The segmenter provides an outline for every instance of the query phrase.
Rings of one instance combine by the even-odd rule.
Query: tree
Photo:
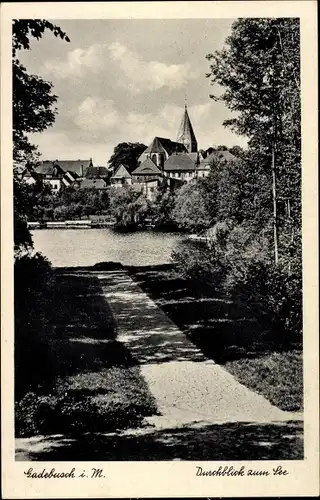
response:
[[[130,186],[124,186],[122,187],[111,187],[109,190],[109,197],[110,201],[109,210],[110,215],[115,218],[117,227],[120,228],[130,228],[134,227],[139,223],[144,221],[150,211],[150,204],[143,194],[135,190]]]
[[[173,219],[173,212],[175,200],[175,196],[173,190],[170,190],[166,177],[159,185],[157,190],[157,194],[152,207],[153,213],[153,221],[157,227],[167,228],[176,226]]]
[[[200,231],[208,227],[210,223],[210,215],[207,207],[206,200],[198,185],[191,184],[186,184],[179,189],[176,195],[175,202],[175,206],[172,215],[173,219],[179,227],[195,232]]]
[[[148,147],[141,143],[130,143],[124,142],[119,144],[114,148],[114,152],[109,161],[109,165],[110,169],[114,172],[119,165],[123,164],[130,173],[138,166],[138,159],[140,156]]]
[[[55,117],[57,111],[55,107],[57,100],[57,96],[52,93],[53,84],[45,81],[37,75],[29,74],[17,57],[17,51],[30,49],[31,38],[40,39],[46,30],[52,31],[54,35],[69,42],[69,38],[60,28],[45,20],[14,20],[12,30],[13,34],[12,41],[13,71],[13,139],[14,149],[13,154],[15,162],[23,163],[35,161],[36,147],[29,142],[28,133],[41,132],[54,123]]]
[[[239,158],[243,156],[244,152],[243,148],[237,145],[234,146],[228,149],[230,153],[234,155],[235,157]]]
[[[52,92],[52,84],[35,75],[29,74],[26,69],[20,62],[17,56],[19,50],[29,50],[32,38],[40,39],[45,31],[49,30],[57,37],[69,41],[68,37],[60,28],[45,20],[29,20],[14,20],[12,30],[13,84],[13,154],[14,166],[30,166],[36,163],[38,158],[37,149],[29,140],[28,135],[34,132],[41,132],[54,123],[57,111],[55,107],[57,97]],[[15,173],[14,186],[15,244],[16,250],[21,247],[29,248],[32,244],[32,240],[27,228],[25,217],[24,196],[25,192],[17,175]]]
[[[206,56],[211,63],[209,76],[213,84],[219,84],[223,89],[221,96],[211,95],[214,100],[219,100],[225,103],[229,109],[237,113],[237,117],[223,122],[236,132],[249,137],[249,147],[255,156],[259,152],[259,162],[272,178],[275,257],[277,261],[278,233],[277,207],[279,198],[295,199],[295,211],[291,216],[297,229],[301,227],[300,212],[301,164],[300,153],[300,80],[299,21],[295,19],[241,19],[232,24],[232,32],[226,41],[227,48]]]

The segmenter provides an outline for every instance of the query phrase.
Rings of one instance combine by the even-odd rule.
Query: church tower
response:
[[[189,153],[197,152],[197,142],[189,116],[187,109],[187,105],[185,105],[185,108],[181,123],[178,134],[177,138],[177,142],[184,144]]]

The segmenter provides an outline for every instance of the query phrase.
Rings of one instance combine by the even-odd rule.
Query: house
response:
[[[211,168],[220,163],[224,164],[230,162],[238,161],[237,157],[236,157],[231,153],[227,150],[214,150],[204,158],[201,158],[197,169],[197,178],[206,177],[209,175]]]
[[[180,181],[189,182],[193,179],[199,177],[201,163],[203,160],[201,153],[195,152],[190,153],[172,154],[164,164],[164,173],[167,177],[172,178],[179,179]]]
[[[130,185],[132,184],[132,177],[128,170],[127,169],[122,163],[121,165],[119,165],[115,171],[115,173],[111,176],[110,180],[110,184],[113,186],[117,186]]]
[[[78,175],[74,172],[66,171],[62,178],[62,183],[65,187],[69,187],[73,185],[77,181],[78,177]]]
[[[188,154],[184,153],[185,154],[173,154],[165,161],[164,166],[164,172],[166,176],[175,178],[184,181],[188,182],[196,176],[196,172],[197,164]]]
[[[92,159],[86,160],[59,160],[57,159],[52,161],[48,160],[42,161],[41,164],[44,167],[48,167],[55,165],[59,166],[63,172],[68,172],[77,174],[78,177],[85,177],[87,172],[89,168],[93,166]]]
[[[38,180],[39,182],[39,177],[35,171],[33,169],[25,168],[22,172],[20,177],[23,182],[28,185],[34,185]]]
[[[219,150],[215,150],[208,155],[203,161],[203,165],[207,164],[208,165],[212,165],[220,162],[224,163],[238,161],[238,158],[231,153],[227,150],[217,149]]]
[[[91,165],[86,169],[85,176],[87,178],[97,178],[108,179],[109,177],[109,171],[107,167],[103,166],[95,166]]]
[[[107,188],[107,184],[105,180],[103,179],[91,179],[83,178],[85,179],[80,179],[77,181],[77,185],[79,189],[89,189],[104,190]]]
[[[65,173],[65,171],[61,168],[59,164],[53,162],[45,161],[34,167],[33,171],[36,175],[39,180],[46,184],[50,185],[50,186],[54,192],[58,192],[61,188],[62,184],[62,179]]]
[[[140,185],[141,191],[146,195],[147,199],[152,200],[156,197],[156,191],[160,181],[164,175],[161,169],[148,157],[132,172],[132,181],[134,186]]]

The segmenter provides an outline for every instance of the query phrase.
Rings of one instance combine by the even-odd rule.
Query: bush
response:
[[[219,289],[225,272],[223,260],[219,257],[219,253],[216,248],[209,249],[203,242],[195,242],[191,240],[181,240],[173,250],[171,257],[177,270],[184,277],[196,281],[210,285],[215,289]]]
[[[14,298],[15,320],[15,382],[16,396],[20,396],[35,385],[43,381],[51,374],[53,361],[50,346],[53,334],[51,323],[52,308],[54,289],[54,275],[49,261],[37,252],[33,255],[28,254],[16,259],[14,266]]]
[[[293,341],[300,341],[302,332],[302,287],[301,254],[299,248],[295,248],[295,254],[290,256],[291,266],[289,271],[289,258],[283,258],[278,266],[274,265],[272,243],[269,225],[259,232],[248,224],[234,225],[227,223],[217,223],[210,231],[210,245],[189,241],[180,242],[173,252],[172,257],[176,267],[182,276],[194,280],[205,282],[217,291],[221,291],[238,305],[239,309],[257,319],[265,334],[279,344],[287,344]]]
[[[283,258],[277,267],[274,262],[268,227],[258,233],[254,232],[250,226],[244,224],[235,228],[230,233],[226,244],[225,263],[227,270],[223,287],[225,292],[242,307],[249,311],[252,315],[258,319],[265,332],[275,335],[278,343],[301,339],[302,327],[302,287],[301,256],[298,248],[293,259],[290,272],[288,265],[288,259]]]

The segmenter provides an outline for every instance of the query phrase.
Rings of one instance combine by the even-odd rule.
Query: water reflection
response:
[[[177,240],[184,236],[174,233],[164,233],[149,231],[145,231],[129,233],[118,233],[110,229],[42,229],[32,231],[35,250],[43,253],[56,267],[65,266],[89,266],[104,261],[111,261],[120,262],[125,265],[132,265],[137,266],[161,264],[169,263],[171,251]]]

